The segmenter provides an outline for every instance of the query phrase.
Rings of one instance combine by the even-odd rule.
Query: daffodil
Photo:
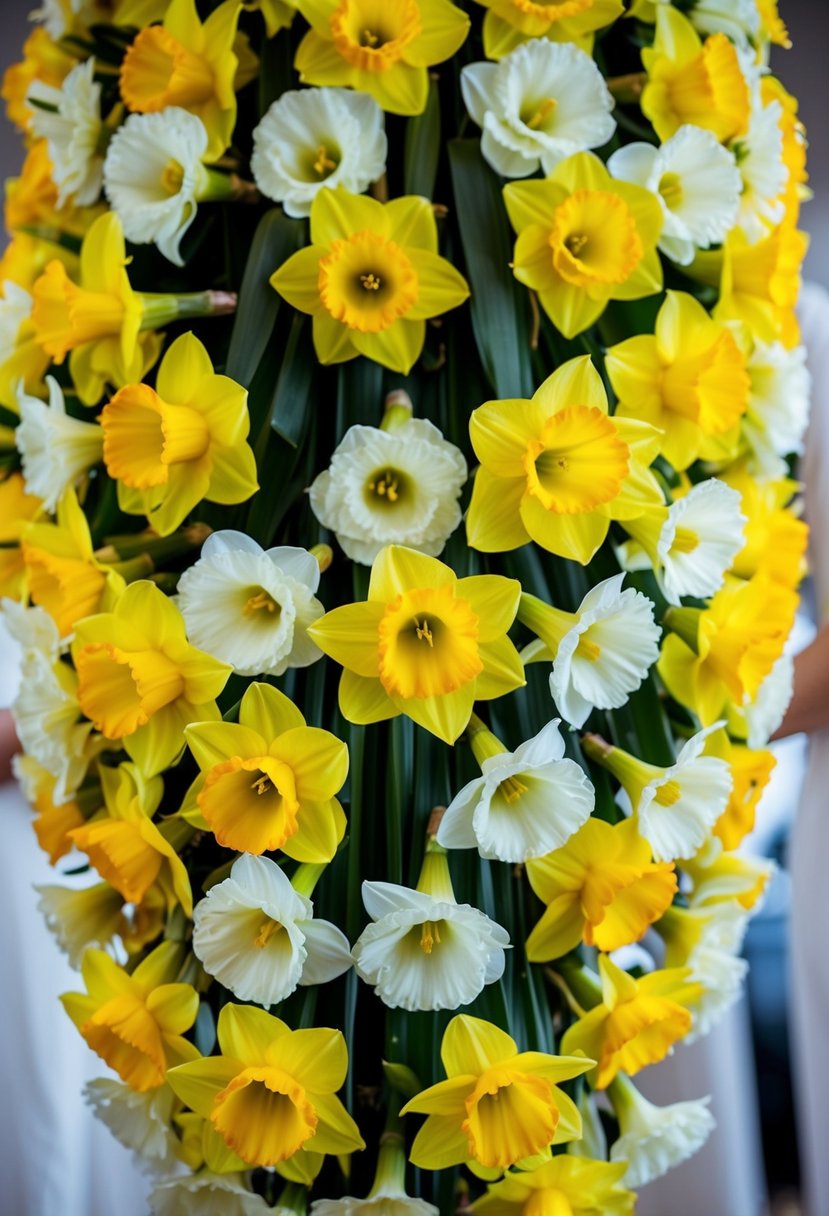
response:
[[[203,1216],[207,1211],[221,1212],[221,1216],[294,1216],[293,1210],[280,1207],[271,1207],[262,1196],[252,1191],[245,1173],[217,1173],[208,1169],[202,1169],[197,1173],[157,1181],[148,1198],[152,1216]]]
[[[783,585],[795,590],[806,573],[806,553],[808,542],[808,525],[800,518],[797,504],[791,505],[792,498],[799,488],[798,483],[787,477],[763,480],[753,477],[741,462],[726,469],[722,479],[741,496],[742,509],[746,517],[745,544],[734,557],[732,572],[742,578],[750,578],[761,571]]]
[[[488,59],[499,59],[530,39],[545,38],[562,42],[576,41],[591,47],[594,33],[615,21],[624,12],[621,0],[527,0],[476,0],[488,9],[484,19],[484,50]]]
[[[789,650],[785,650],[776,661],[756,692],[753,696],[745,698],[741,707],[732,703],[728,708],[728,725],[730,733],[736,738],[745,739],[752,748],[765,747],[783,721],[794,692],[794,660]]]
[[[719,851],[713,857],[698,857],[692,862],[685,862],[682,867],[692,881],[692,889],[689,896],[689,906],[693,908],[704,908],[723,901],[728,902],[736,900],[747,912],[759,908],[776,868],[775,863],[769,859],[747,856]]]
[[[343,835],[346,821],[335,795],[341,788],[348,772],[348,752],[345,744],[327,731],[306,726],[304,717],[285,695],[269,685],[252,683],[241,700],[238,722],[195,722],[185,731],[188,744],[202,772],[195,798],[203,827],[209,828],[222,846],[255,855],[280,849],[295,860],[319,863],[331,860]]]
[[[339,1030],[323,1028],[291,1030],[284,1022],[253,1006],[227,1004],[220,1012],[217,1027],[220,1056],[199,1059],[169,1070],[168,1081],[179,1098],[210,1123],[229,1148],[250,1166],[272,1166],[289,1160],[297,1154],[345,1154],[365,1147],[356,1125],[335,1094],[345,1080],[348,1062],[345,1040]]]
[[[260,11],[265,25],[266,35],[270,40],[281,29],[290,27],[296,14],[296,5],[295,0],[240,0],[245,11]]]
[[[648,78],[641,97],[642,111],[651,122],[661,140],[667,140],[685,123],[711,130],[722,142],[746,132],[750,116],[750,84],[736,47],[724,33],[716,33],[702,41],[686,16],[674,6],[660,5],[656,14],[656,34],[653,46],[642,50],[642,59]]]
[[[84,1099],[94,1114],[123,1146],[132,1151],[138,1163],[148,1163],[157,1171],[168,1171],[177,1162],[177,1139],[171,1125],[176,1101],[171,1089],[166,1086],[139,1093],[120,1082],[107,1078],[100,1078],[87,1082],[84,1088]]]
[[[535,39],[516,48],[498,63],[473,63],[461,71],[461,88],[468,112],[482,131],[481,152],[497,173],[510,178],[528,176],[540,166],[548,174],[562,160],[576,152],[602,146],[613,136],[616,124],[611,114],[614,102],[594,59],[576,46]]]
[[[361,978],[374,987],[377,994],[387,1007],[418,1011],[453,1009],[470,1004],[487,985],[501,978],[505,965],[505,949],[509,948],[509,933],[478,909],[456,901],[444,850],[430,839],[416,890],[385,882],[362,882],[363,903],[372,921],[353,946],[354,967]]]
[[[380,552],[372,568],[367,601],[334,609],[308,630],[321,649],[344,667],[339,693],[340,707],[347,720],[359,723],[377,722],[403,713],[450,745],[460,735],[470,718],[474,701],[494,699],[525,684],[518,653],[506,635],[514,619],[521,587],[516,581],[492,574],[458,579],[449,567],[429,556],[398,546],[388,546]]]
[[[542,308],[565,337],[572,338],[597,321],[611,299],[632,300],[651,295],[662,289],[662,269],[656,247],[662,228],[662,205],[653,194],[639,186],[613,179],[600,159],[591,152],[580,152],[562,161],[544,181],[510,182],[504,189],[504,199],[512,226],[518,235],[513,258],[513,272],[520,283],[537,292]]]
[[[653,571],[661,591],[669,604],[680,605],[682,595],[706,599],[721,588],[737,554],[743,548],[746,517],[741,511],[742,499],[734,489],[721,480],[711,478],[694,485],[688,493],[676,499],[670,506],[658,507],[622,525],[636,543],[626,547],[628,569],[640,568],[639,552]]]
[[[364,94],[336,88],[306,89],[285,91],[270,107],[253,132],[254,149],[251,158],[251,170],[257,185],[264,195],[283,205],[286,214],[298,217],[309,215],[313,200],[322,188],[341,187],[358,194],[383,175],[386,166],[387,140],[383,123],[383,112],[372,98]]]
[[[159,112],[169,106],[179,106],[200,118],[208,134],[207,159],[217,160],[231,142],[236,121],[237,105],[235,91],[239,60],[234,48],[241,5],[235,0],[225,0],[202,22],[198,16],[195,0],[172,0],[165,10],[163,23],[142,28],[127,49],[120,70],[121,97],[130,110],[145,113]]]
[[[537,1051],[519,1052],[513,1039],[492,1023],[465,1014],[452,1018],[442,1038],[441,1057],[448,1078],[414,1096],[400,1112],[428,1115],[416,1136],[409,1155],[413,1165],[434,1171],[464,1162],[502,1169],[546,1153],[550,1146],[578,1139],[581,1133],[581,1119],[573,1102],[557,1084],[587,1072],[595,1062],[583,1056],[556,1056]]]
[[[746,357],[732,330],[714,320],[697,300],[686,292],[670,291],[657,314],[654,334],[640,334],[609,348],[605,365],[618,400],[616,415],[620,417],[641,419],[660,429],[660,450],[676,469],[683,470],[700,457],[709,458],[719,454],[721,444],[730,445],[735,451],[739,438],[738,424],[749,403],[750,385]]]
[[[550,690],[557,707],[568,722],[578,727],[583,725],[594,708],[611,709],[623,706],[640,685],[658,656],[661,631],[654,619],[652,601],[633,588],[622,589],[624,573],[602,581],[589,591],[574,614],[558,609],[527,593],[521,595],[518,618],[537,635],[537,640],[521,651],[524,663],[551,661]]]
[[[630,819],[612,825],[592,816],[563,847],[527,863],[527,874],[533,891],[548,906],[527,940],[527,957],[534,962],[545,962],[565,954],[583,942],[607,953],[639,940],[670,905],[677,890],[677,879],[673,863],[652,862],[650,846],[640,835],[636,823]]]
[[[461,450],[446,440],[434,424],[425,419],[413,419],[409,408],[388,408],[380,427],[357,425],[350,427],[331,457],[329,468],[317,475],[309,490],[311,507],[320,524],[333,530],[347,558],[370,566],[385,545],[398,543],[436,557],[462,519],[458,500],[467,478],[467,465]]]
[[[20,454],[27,492],[40,498],[46,511],[54,512],[65,490],[78,484],[101,459],[103,451],[103,435],[97,422],[86,422],[67,415],[63,392],[55,378],[48,375],[49,404],[28,395],[21,386],[18,391],[17,404],[21,421],[15,429],[15,443]]]
[[[164,783],[160,777],[145,778],[135,764],[124,763],[115,768],[101,765],[99,770],[106,812],[69,833],[74,845],[87,856],[98,873],[118,891],[126,902],[140,906],[151,887],[157,885],[164,897],[169,911],[180,904],[186,916],[191,917],[193,910],[192,894],[186,867],[177,851],[187,841],[188,831],[181,832],[182,824],[154,824],[153,817],[162,800]]]
[[[732,776],[732,792],[728,804],[713,827],[713,832],[722,842],[724,849],[731,850],[737,848],[745,837],[754,829],[756,810],[778,761],[770,750],[747,747],[729,740],[723,731],[725,757],[729,764]]]
[[[28,89],[35,80],[57,88],[78,61],[64,49],[45,27],[36,26],[23,43],[22,60],[7,67],[3,75],[0,95],[5,102],[7,118],[23,132],[28,132],[32,111],[26,100]]]
[[[58,805],[71,799],[81,784],[96,753],[101,750],[99,741],[92,733],[92,722],[81,720],[82,713],[78,699],[78,682],[76,674],[67,664],[57,660],[57,656],[34,651],[24,654],[19,691],[11,707],[18,737],[25,752],[35,758],[55,780],[53,798]],[[6,620],[8,624],[10,614],[6,608]]]
[[[747,367],[751,386],[748,406],[742,424],[742,434],[749,451],[749,469],[755,476],[777,478],[788,476],[788,465],[785,458],[792,453],[802,455],[805,434],[809,415],[811,379],[806,363],[806,351],[803,345],[788,349],[780,341],[768,343],[753,340],[748,358]]]
[[[296,987],[327,983],[348,970],[352,962],[348,941],[334,924],[314,917],[312,901],[302,892],[302,871],[290,882],[283,870],[268,858],[243,854],[233,864],[229,877],[211,887],[194,909],[193,950],[205,969],[240,1000],[269,1006],[284,1000]]]
[[[658,664],[659,674],[672,696],[697,714],[704,726],[713,723],[732,701],[738,706],[752,700],[780,655],[793,623],[798,601],[795,592],[772,581],[766,574],[758,574],[748,581],[730,579],[712,599],[707,609],[670,608],[665,623],[671,631],[666,634]]]
[[[38,518],[43,512],[42,501],[37,495],[27,492],[25,480],[19,472],[12,472],[0,481],[0,596],[19,598],[25,575],[25,568],[19,543],[23,530],[27,523]]]
[[[89,1046],[136,1092],[145,1092],[164,1085],[166,1070],[198,1056],[197,1049],[182,1036],[192,1027],[198,1008],[198,993],[188,984],[174,982],[184,952],[176,942],[168,941],[152,951],[130,975],[103,951],[89,949],[83,958],[82,973],[87,993],[66,993],[61,998],[65,1009]]]
[[[258,489],[254,454],[248,442],[247,391],[229,377],[216,374],[205,346],[191,333],[184,333],[170,347],[159,365],[155,389],[145,384],[129,383],[119,390],[102,411],[103,455],[110,476],[118,482],[119,506],[129,514],[143,514],[160,535],[170,535],[202,499],[227,504],[243,502]]]
[[[230,668],[187,644],[183,618],[171,600],[151,582],[141,580],[129,585],[112,612],[88,617],[76,625],[72,654],[78,676],[77,698],[82,710],[106,739],[122,743],[145,777],[150,777],[167,767],[183,748],[182,730],[191,722],[220,717],[215,702],[229,675]]]
[[[627,1166],[624,1162],[610,1163],[562,1154],[528,1171],[507,1173],[502,1180],[490,1185],[486,1195],[475,1202],[473,1211],[484,1216],[531,1216],[534,1212],[543,1213],[545,1209],[556,1216],[593,1216],[600,1212],[605,1216],[628,1216],[635,1211],[636,1195],[622,1185]]]
[[[35,815],[32,825],[39,844],[54,865],[73,848],[69,833],[74,829],[83,825],[89,809],[84,796],[85,811],[74,797],[57,802],[55,788],[58,780],[33,756],[19,752],[12,760],[13,773],[24,796],[31,805]]]
[[[79,888],[70,888],[53,885],[36,886],[39,897],[38,908],[61,950],[65,953],[74,968],[80,969],[86,951],[93,947],[110,952],[123,949],[130,955],[142,952],[162,935],[167,914],[167,906],[163,895],[159,889],[152,887],[140,904],[132,906],[108,881]]]
[[[605,1089],[619,1073],[634,1075],[646,1066],[664,1059],[676,1042],[688,1035],[692,1025],[692,1016],[688,1006],[700,995],[701,986],[691,980],[688,968],[673,968],[654,971],[636,980],[616,966],[606,954],[599,956],[599,970],[602,988],[601,1001],[570,1026],[560,1042],[563,1052],[582,1052],[596,1059],[595,1088]]]
[[[28,591],[33,603],[42,606],[55,621],[62,639],[71,633],[77,620],[96,612],[112,609],[125,587],[124,579],[116,570],[101,563],[94,554],[88,522],[73,490],[67,487],[58,503],[56,523],[30,523],[25,527],[21,540],[21,549],[25,565]]]
[[[551,553],[587,564],[605,540],[613,519],[633,518],[663,497],[648,467],[659,448],[660,435],[650,423],[609,415],[605,386],[587,355],[563,363],[528,400],[507,400],[487,402],[474,411],[470,420],[470,439],[481,465],[476,474],[466,525],[469,546],[487,552],[512,550],[533,540]]]
[[[761,239],[775,226],[783,220],[785,213],[785,193],[790,171],[784,160],[782,120],[784,110],[780,101],[774,100],[765,105],[758,99],[753,106],[747,130],[733,145],[742,182],[739,213],[736,223],[751,243]]]
[[[32,318],[33,300],[31,294],[22,286],[11,280],[2,281],[2,293],[0,299],[0,404],[10,408],[16,406],[17,384],[22,380],[24,391],[30,395],[38,395],[41,390],[44,374],[49,364],[49,358],[37,343]]]
[[[386,112],[415,116],[424,110],[428,93],[428,67],[449,60],[466,40],[470,22],[466,14],[447,0],[397,0],[393,6],[378,0],[295,0],[296,7],[311,27],[298,47],[294,65],[304,84],[348,86],[371,95]]]
[[[748,968],[747,961],[739,956],[748,920],[748,913],[739,903],[722,901],[705,909],[669,908],[658,924],[657,929],[665,944],[665,965],[669,967],[689,967],[692,979],[700,983],[700,993],[691,1006],[694,1018],[693,1028],[686,1038],[688,1044],[708,1033],[740,998]]]
[[[702,845],[717,819],[727,806],[732,787],[732,780],[728,764],[720,757],[703,753],[707,738],[715,726],[708,726],[683,744],[674,764],[664,768],[647,762],[594,736],[588,736],[582,741],[586,754],[609,770],[624,788],[637,819],[638,830],[651,846],[656,860],[666,861],[693,856]]]
[[[92,57],[72,68],[58,88],[35,79],[27,91],[27,100],[32,109],[30,127],[35,136],[46,140],[53,169],[53,179],[58,188],[58,208],[71,199],[76,205],[85,206],[96,202],[101,192],[103,158],[101,151],[101,141],[104,130],[101,117],[101,85],[94,80],[96,58]]]
[[[618,1076],[607,1092],[619,1123],[619,1138],[611,1145],[610,1156],[612,1162],[627,1163],[624,1179],[627,1185],[638,1188],[660,1177],[698,1152],[716,1127],[714,1118],[708,1108],[710,1097],[657,1107],[645,1099],[626,1077]]]
[[[385,203],[338,188],[321,190],[315,197],[310,212],[310,245],[294,254],[271,275],[270,283],[295,309],[312,315],[316,355],[323,364],[340,363],[362,354],[392,370],[407,374],[423,350],[426,320],[461,305],[469,294],[466,282],[452,265],[437,254],[438,240],[434,210],[426,198],[407,196]]]
[[[685,14],[696,30],[704,34],[725,33],[742,49],[747,48],[760,37],[761,27],[758,0],[692,0]],[[644,22],[651,23],[655,21],[659,5],[668,5],[671,0],[634,0],[628,14]]]
[[[477,848],[482,857],[516,863],[539,857],[563,845],[592,813],[595,799],[593,788],[581,766],[564,755],[564,745],[557,718],[511,754],[474,714],[468,732],[472,749],[483,775],[469,782],[451,801],[438,827],[437,842],[447,848]]]
[[[406,1158],[402,1136],[387,1130],[381,1138],[374,1181],[367,1197],[363,1200],[348,1195],[339,1200],[319,1199],[312,1203],[310,1216],[391,1216],[439,1216],[438,1208],[424,1200],[408,1197],[405,1184]]]

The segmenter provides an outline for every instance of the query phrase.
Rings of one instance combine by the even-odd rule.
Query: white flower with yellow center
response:
[[[385,882],[364,882],[362,886],[363,903],[373,922],[363,932],[352,950],[356,972],[370,986],[388,1007],[416,1011],[456,1009],[472,1002],[486,985],[499,979],[503,973],[509,940],[507,932],[477,908],[456,903],[445,854],[429,845],[417,890]]]
[[[721,145],[713,133],[691,125],[684,125],[658,149],[647,143],[631,143],[613,153],[608,162],[608,170],[618,179],[642,186],[656,196],[661,203],[664,223],[657,247],[677,264],[686,265],[692,261],[697,248],[705,248],[723,241],[737,219],[743,182],[733,154]]]
[[[739,957],[749,916],[738,900],[725,900],[702,909],[670,908],[655,926],[666,945],[665,967],[687,967],[691,969],[689,979],[702,985],[700,994],[692,1004],[693,1026],[684,1041],[689,1043],[707,1034],[740,997],[748,967],[747,961]]]
[[[95,59],[91,57],[70,71],[59,88],[35,79],[28,88],[27,100],[31,108],[31,128],[36,137],[46,139],[55,184],[58,190],[58,207],[70,200],[78,206],[87,206],[96,202],[101,191],[103,158],[99,149],[103,129],[100,110],[101,86],[94,81]]]
[[[593,58],[571,43],[537,39],[526,42],[496,63],[474,63],[462,69],[461,88],[468,112],[482,130],[481,152],[496,172],[508,178],[525,177],[541,167],[546,175],[562,160],[575,153],[602,146],[614,135],[616,124],[611,114],[614,101]]]
[[[327,921],[314,919],[312,902],[295,888],[277,864],[265,857],[243,854],[234,864],[228,878],[212,887],[194,909],[193,951],[206,971],[239,999],[269,1006],[283,1000],[298,987],[329,982],[349,969],[352,961],[348,941],[339,929]]]
[[[703,35],[725,33],[742,47],[756,40],[760,30],[760,21],[757,0],[693,0],[687,15],[696,29]]]
[[[36,606],[27,607],[17,601],[6,597],[0,601],[4,622],[9,633],[19,644],[26,659],[32,654],[38,655],[51,662],[55,662],[60,654],[62,646],[59,632],[53,619],[42,607]]]
[[[165,1085],[140,1094],[125,1083],[108,1078],[100,1078],[88,1082],[83,1091],[85,1100],[96,1116],[122,1145],[134,1153],[139,1166],[150,1167],[156,1171],[169,1170],[178,1160],[177,1148],[180,1142],[171,1129],[171,1122],[175,1098],[171,1089]]]
[[[462,519],[458,500],[467,476],[467,464],[459,449],[444,439],[439,429],[427,420],[411,418],[402,407],[400,414],[394,407],[387,412],[383,428],[357,425],[350,428],[333,454],[329,468],[318,475],[310,489],[311,507],[320,523],[334,531],[347,558],[369,566],[384,546],[397,543],[436,557]]]
[[[573,726],[582,727],[593,708],[608,709],[621,707],[641,684],[658,655],[661,630],[654,620],[653,605],[648,598],[632,588],[622,591],[623,573],[598,583],[585,597],[576,613],[569,613],[549,606],[532,596],[522,595],[517,617],[537,635],[538,641],[527,647],[522,654],[524,662],[553,661],[550,682],[551,694],[563,718]]]
[[[647,1101],[626,1077],[618,1076],[607,1090],[619,1123],[620,1134],[610,1151],[610,1161],[615,1162],[628,1161],[628,1168],[623,1181],[628,1187],[638,1188],[658,1178],[694,1155],[705,1143],[717,1124],[708,1107],[710,1098],[682,1102],[660,1107]]]
[[[158,1183],[149,1196],[149,1205],[153,1216],[279,1216],[279,1209],[272,1209],[263,1198],[250,1190],[245,1175],[241,1173],[215,1173],[206,1168],[196,1174],[175,1178]]]
[[[176,265],[184,266],[179,244],[196,216],[198,200],[209,198],[212,178],[202,162],[207,150],[208,134],[199,116],[178,107],[168,107],[158,112],[131,114],[109,141],[103,168],[104,189],[111,207],[120,217],[126,239],[137,244],[155,243],[162,255]]]
[[[80,888],[66,887],[48,884],[36,887],[39,897],[38,908],[59,947],[68,957],[71,965],[76,969],[80,969],[84,952],[91,947],[107,949],[122,927],[124,899],[107,881]]]
[[[562,846],[590,816],[595,802],[594,789],[580,765],[566,757],[557,719],[547,724],[538,734],[510,754],[474,715],[469,730],[472,749],[482,769],[482,776],[469,782],[450,803],[438,827],[437,842],[446,848],[477,848],[482,857],[516,864],[542,856]]]
[[[66,411],[63,393],[57,381],[51,376],[46,378],[49,391],[49,405],[26,393],[21,383],[18,389],[17,402],[21,421],[15,429],[15,443],[20,454],[27,492],[42,498],[45,511],[54,512],[65,489],[76,484],[103,457],[103,431],[97,422],[87,423],[69,416]]]
[[[808,423],[811,394],[811,378],[806,362],[806,348],[801,345],[788,350],[781,342],[765,343],[755,340],[747,364],[750,381],[750,396],[742,427],[752,455],[751,470],[756,475],[767,479],[789,475],[785,457],[791,453],[802,454],[804,437]]]
[[[788,168],[784,160],[783,132],[780,124],[783,114],[781,103],[773,100],[768,106],[754,105],[748,131],[731,145],[743,183],[737,223],[752,244],[769,235],[769,231],[779,223],[785,212],[785,203],[782,197],[788,181]]]
[[[205,542],[199,560],[180,577],[177,604],[185,620],[188,636],[194,645],[231,666],[241,675],[281,675],[290,667],[306,667],[320,658],[322,653],[307,635],[307,628],[322,616],[325,609],[316,597],[321,572],[317,559],[304,549],[284,546],[265,550],[244,533],[226,530],[214,533]]]
[[[337,1200],[323,1199],[315,1200],[311,1206],[311,1216],[376,1216],[439,1216],[438,1208],[421,1199],[409,1197],[406,1192],[405,1181],[406,1159],[402,1136],[386,1132],[381,1140],[374,1182],[367,1197],[363,1199],[347,1196]]]
[[[709,597],[721,588],[734,559],[743,547],[746,518],[741,511],[741,495],[719,480],[712,478],[697,484],[686,494],[667,507],[648,512],[636,520],[626,521],[623,525],[636,543],[626,562],[629,569],[652,568],[663,595],[670,604],[679,605],[682,596]]]
[[[21,668],[21,680],[19,692],[11,708],[18,737],[25,752],[35,758],[55,779],[53,798],[56,805],[70,799],[83,780],[89,764],[92,722],[80,721],[81,713],[76,694],[77,677],[65,663],[54,663],[42,655],[33,653],[24,658]]]
[[[309,215],[313,199],[321,188],[341,186],[355,194],[361,193],[385,172],[387,149],[382,110],[373,98],[364,93],[328,87],[287,91],[273,103],[253,132],[254,148],[251,159],[251,168],[256,184],[265,196],[281,204],[288,216],[305,217]]]

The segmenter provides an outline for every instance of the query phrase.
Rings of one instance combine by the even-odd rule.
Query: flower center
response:
[[[683,202],[684,194],[681,178],[675,172],[666,172],[661,177],[657,188],[667,208],[673,211],[678,209]]]
[[[525,458],[527,493],[539,499],[545,508],[558,514],[578,514],[591,511],[617,497],[628,471],[630,454],[627,446],[618,436],[613,420],[596,407],[572,406],[559,411],[546,420],[541,439],[529,443]]]
[[[267,619],[275,616],[278,618],[281,613],[281,606],[269,592],[260,587],[251,589],[242,611],[243,617],[250,618]]]
[[[184,167],[176,160],[172,157],[167,163],[164,168],[161,175],[161,187],[168,195],[173,196],[177,195],[181,190],[184,179]]]
[[[575,650],[575,654],[593,663],[597,662],[601,656],[602,651],[600,646],[588,638],[586,634],[581,634]]]
[[[560,276],[575,286],[624,283],[639,264],[644,252],[634,217],[625,201],[618,195],[605,191],[580,190],[575,192],[555,209],[549,240],[553,253],[553,266]]]
[[[213,71],[205,58],[187,47],[160,25],[152,25],[141,31],[127,50],[120,72],[120,86],[122,99],[130,110],[141,112],[157,112],[169,106],[180,106],[186,109],[203,103],[213,96],[215,85]]]
[[[260,926],[254,940],[255,947],[259,949],[264,949],[272,937],[276,934],[284,932],[284,926],[279,922],[267,916]]]
[[[117,739],[130,735],[149,720],[160,709],[178,699],[184,691],[184,682],[179,668],[161,651],[151,649],[128,652],[107,642],[84,646],[75,658],[78,677],[77,697],[82,711],[106,738]]]
[[[523,122],[529,129],[534,130],[545,128],[549,118],[554,115],[558,104],[555,98],[545,98],[535,106],[528,106],[521,116]]]
[[[283,1070],[273,1066],[248,1067],[238,1075],[215,1097],[210,1121],[229,1146],[248,1164],[262,1166],[274,1165],[291,1157],[315,1134],[318,1117],[302,1086]]]
[[[419,942],[420,948],[424,954],[431,955],[435,945],[440,945],[441,941],[440,930],[440,926],[444,923],[441,921],[427,921],[422,924]]]
[[[698,547],[700,543],[699,537],[692,529],[682,526],[678,526],[675,531],[673,541],[671,545],[671,551],[683,553],[690,553],[695,551]]]
[[[335,171],[339,163],[336,151],[332,156],[325,144],[320,144],[317,150],[316,159],[313,164],[313,169],[318,178],[323,179],[327,178],[331,173]]]
[[[544,1078],[502,1066],[495,1066],[485,1071],[465,1103],[467,1115],[461,1126],[468,1139],[470,1156],[486,1167],[506,1168],[525,1158],[541,1152],[552,1142],[559,1118],[551,1084]]]
[[[335,49],[348,63],[362,71],[384,72],[403,59],[406,47],[420,34],[422,26],[420,8],[417,0],[394,0],[393,4],[385,0],[342,0],[329,19]]]
[[[666,807],[670,807],[674,805],[680,800],[682,793],[680,784],[675,779],[669,779],[661,784],[656,791],[655,796],[655,801],[661,806]]]
[[[203,815],[220,844],[238,851],[259,854],[280,848],[297,830],[297,816],[300,809],[293,770],[286,764],[271,756],[249,758],[233,757],[216,765],[206,773],[203,787],[197,799]]]
[[[397,469],[389,467],[372,472],[366,483],[365,494],[370,505],[379,505],[393,507],[403,498],[408,497],[410,489],[408,476]]]
[[[201,458],[209,448],[210,436],[205,418],[190,406],[169,404],[163,401],[153,389],[143,383],[121,388],[103,410],[100,419],[104,432],[104,461],[111,476],[132,488],[143,489],[167,484],[171,465],[193,462]]]
[[[418,276],[409,258],[396,243],[370,231],[361,231],[341,240],[333,241],[329,253],[319,262],[319,291],[322,302],[330,315],[350,328],[367,333],[384,331],[409,312],[418,299]]]
[[[508,804],[512,805],[519,800],[521,796],[527,792],[528,786],[516,776],[511,776],[499,782],[498,792],[505,800]]]
[[[399,596],[387,606],[379,625],[378,636],[379,677],[388,694],[404,699],[440,696],[460,689],[476,678],[483,669],[478,647],[478,620],[467,601],[455,596],[451,587],[412,589]]]

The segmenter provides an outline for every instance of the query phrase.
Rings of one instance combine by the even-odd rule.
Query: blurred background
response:
[[[790,888],[787,866],[788,836],[797,808],[805,765],[806,743],[801,736],[773,745],[778,762],[772,781],[758,811],[756,833],[747,843],[748,850],[776,859],[780,868],[761,913],[753,920],[745,946],[750,968],[746,1005],[735,1013],[739,1047],[753,1057],[762,1134],[763,1167],[771,1216],[797,1216],[801,1213],[796,1131],[790,1067],[789,1030],[790,1015],[787,952]],[[829,288],[829,139],[824,132],[829,106],[829,7],[824,0],[780,0],[780,12],[788,27],[793,44],[792,50],[774,50],[771,69],[800,101],[800,114],[809,135],[809,184],[816,198],[804,208],[801,226],[812,236],[805,268],[805,277]],[[33,0],[0,0],[2,26],[1,72],[16,59],[29,29],[28,15]],[[18,136],[8,123],[0,123],[0,175],[4,179],[17,173],[23,157]],[[801,649],[814,635],[808,585],[795,637],[795,650]],[[698,1216],[759,1216],[759,1212],[700,1212]],[[705,1152],[682,1168],[691,1171],[704,1167]],[[654,1211],[657,1216],[673,1216],[669,1210]],[[809,1216],[829,1216],[829,1209],[815,1213]],[[673,1185],[682,1184],[676,1173],[671,1176]],[[658,1097],[658,1082],[651,1096]]]

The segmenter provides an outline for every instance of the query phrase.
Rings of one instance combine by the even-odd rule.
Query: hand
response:
[[[12,758],[20,749],[19,743],[16,736],[13,718],[9,709],[0,710],[0,783],[4,783],[12,779]]]

